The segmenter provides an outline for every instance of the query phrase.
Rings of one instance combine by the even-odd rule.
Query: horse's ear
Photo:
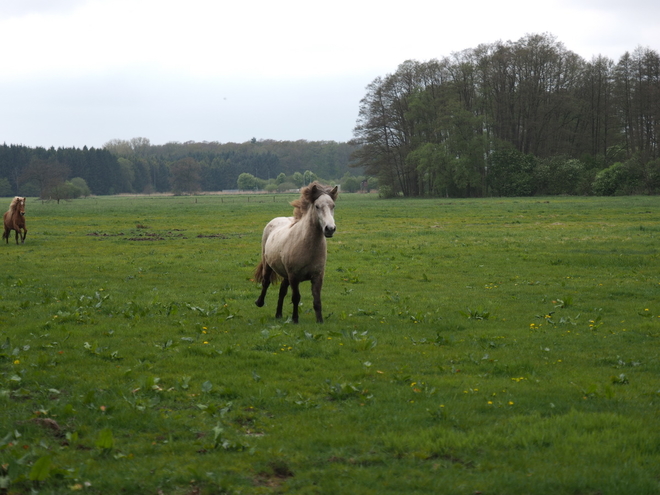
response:
[[[329,194],[333,201],[337,201],[336,200],[338,196],[338,186],[335,186],[330,192]]]
[[[319,186],[317,182],[313,182],[309,187],[309,194],[310,194],[309,198],[311,202],[315,202],[323,193],[323,189]]]

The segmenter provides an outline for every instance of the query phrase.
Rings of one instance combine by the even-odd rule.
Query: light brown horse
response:
[[[16,244],[18,244],[19,235],[21,238],[21,243],[24,243],[27,232],[25,217],[25,204],[26,198],[17,196],[12,201],[8,211],[4,213],[3,217],[4,221],[4,232],[2,237],[8,244],[9,235],[12,229],[16,231]]]
[[[281,318],[284,299],[290,286],[292,290],[292,299],[293,307],[292,322],[299,323],[300,282],[310,280],[312,285],[313,306],[318,324],[323,322],[321,296],[327,253],[326,238],[332,237],[336,230],[334,218],[334,208],[338,193],[338,187],[331,188],[315,182],[301,190],[301,197],[290,204],[294,207],[294,217],[278,217],[269,222],[264,229],[262,240],[262,254],[261,261],[255,271],[254,277],[257,282],[262,284],[261,294],[255,302],[258,307],[263,307],[267,290],[270,284],[282,279],[275,318]]]

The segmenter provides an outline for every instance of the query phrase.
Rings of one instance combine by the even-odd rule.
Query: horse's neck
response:
[[[306,237],[317,239],[325,242],[325,238],[315,215],[314,207],[312,204],[299,221],[299,227]]]

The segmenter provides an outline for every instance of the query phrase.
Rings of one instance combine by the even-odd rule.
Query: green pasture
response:
[[[263,309],[254,305],[259,289],[250,278],[259,259],[261,230],[272,217],[290,215],[293,196],[100,197],[58,203],[27,199],[27,242],[0,244],[0,493],[253,494],[660,494],[660,197],[382,200],[373,195],[343,194],[336,207],[337,234],[329,242],[323,299],[325,324],[315,324],[309,283],[303,284],[300,325],[283,320],[274,320],[277,288],[271,289]]]

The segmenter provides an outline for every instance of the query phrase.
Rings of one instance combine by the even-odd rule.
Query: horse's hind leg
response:
[[[262,285],[262,289],[260,294],[255,303],[257,307],[263,307],[265,301],[265,297],[268,289],[271,283],[271,277],[273,270],[269,265],[265,264],[263,272]]]
[[[289,288],[289,282],[288,277],[282,280],[279,292],[277,307],[275,318],[282,318],[283,308],[283,303]]]

